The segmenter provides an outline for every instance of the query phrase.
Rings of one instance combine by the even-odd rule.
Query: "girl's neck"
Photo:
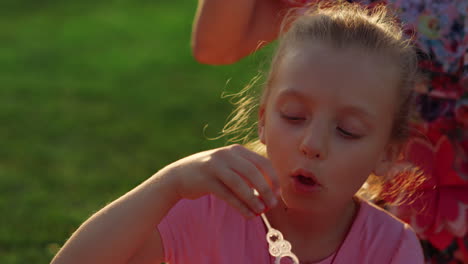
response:
[[[324,256],[327,256],[334,252],[345,238],[357,214],[359,206],[359,202],[357,198],[347,203],[341,210],[337,209],[323,212],[319,215],[315,213],[307,213],[288,208],[287,210],[285,204],[280,200],[278,206],[267,212],[267,216],[272,226],[276,229],[280,230],[286,239],[292,243],[293,247],[293,252],[300,247],[304,248],[309,246],[313,248],[316,245],[330,245],[325,250],[330,252],[323,252]]]

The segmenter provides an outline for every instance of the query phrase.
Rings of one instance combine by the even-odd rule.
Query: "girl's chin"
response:
[[[281,200],[278,206],[280,206],[286,210],[291,210],[303,213],[310,213],[319,212],[317,209],[323,208],[323,201],[321,202],[322,206],[320,206],[320,200],[316,199],[311,199],[310,197],[306,198],[301,196],[299,196],[295,193],[290,191],[281,191]]]

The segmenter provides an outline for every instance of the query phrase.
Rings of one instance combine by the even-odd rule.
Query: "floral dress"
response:
[[[457,0],[348,0],[348,2],[358,2],[366,5],[370,8],[375,5],[383,3],[396,10],[406,32],[414,37],[416,45],[420,52],[419,66],[422,72],[428,76],[424,90],[418,90],[418,110],[422,121],[413,125],[424,134],[425,139],[415,137],[411,139],[405,151],[409,160],[423,170],[427,179],[418,190],[418,199],[391,209],[394,214],[411,224],[421,239],[425,253],[427,263],[468,263],[468,62],[468,0]],[[292,6],[299,7],[318,0],[282,0]]]

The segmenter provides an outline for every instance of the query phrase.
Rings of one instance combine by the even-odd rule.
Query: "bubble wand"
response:
[[[262,212],[261,217],[266,226],[268,231],[266,235],[266,239],[269,245],[269,252],[271,256],[275,257],[275,264],[280,264],[282,258],[288,258],[292,260],[294,264],[299,264],[299,260],[295,254],[291,252],[292,246],[290,242],[284,239],[282,233],[278,230],[273,228],[270,224],[267,218]],[[254,190],[255,195],[258,196],[258,191]]]

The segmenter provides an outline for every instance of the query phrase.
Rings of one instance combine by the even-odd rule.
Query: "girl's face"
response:
[[[318,211],[341,207],[349,203],[354,195],[372,172],[378,175],[384,175],[397,151],[389,142],[392,125],[397,103],[396,72],[381,56],[372,55],[355,48],[336,50],[319,43],[309,42],[286,51],[277,68],[276,75],[267,99],[260,109],[259,130],[260,139],[266,146],[268,155],[279,176],[283,200],[288,207],[306,211]]]

